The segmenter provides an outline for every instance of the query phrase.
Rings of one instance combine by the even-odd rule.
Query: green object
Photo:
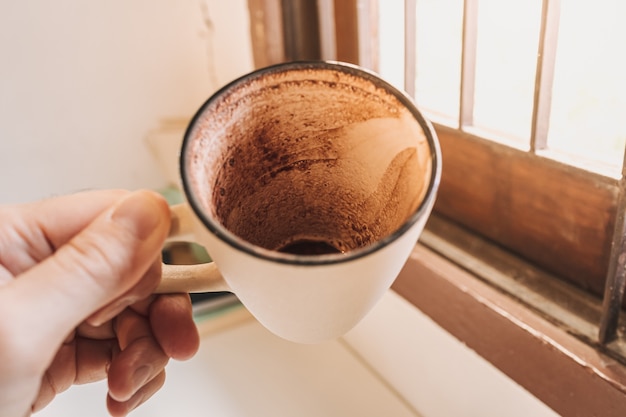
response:
[[[173,205],[178,204],[184,202],[184,198],[181,192],[176,186],[171,186],[158,190],[157,191],[165,198],[169,205]]]

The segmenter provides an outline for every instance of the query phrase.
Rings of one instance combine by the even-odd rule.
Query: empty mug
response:
[[[257,320],[274,333],[288,340],[306,343],[318,342],[342,336],[364,317],[393,283],[417,242],[433,206],[441,173],[441,155],[435,131],[408,96],[364,68],[337,62],[295,62],[276,65],[254,71],[226,85],[207,100],[196,113],[185,132],[180,158],[180,170],[186,203],[172,207],[172,238],[194,241],[206,248],[214,263],[201,265],[165,266],[158,292],[232,291]]]

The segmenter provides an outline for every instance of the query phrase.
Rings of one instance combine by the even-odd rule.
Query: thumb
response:
[[[60,344],[71,330],[93,313],[130,289],[136,284],[159,255],[170,224],[169,206],[158,194],[147,191],[139,191],[130,194],[110,209],[104,212],[51,256],[41,263],[30,269],[13,282],[14,300],[18,300],[24,309],[19,316],[21,322],[29,317],[39,322],[26,328],[41,329],[38,340]],[[41,320],[45,320],[46,326],[41,326]]]

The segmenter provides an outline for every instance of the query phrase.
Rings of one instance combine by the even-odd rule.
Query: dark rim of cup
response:
[[[258,69],[234,80],[218,90],[200,107],[191,120],[185,132],[180,155],[180,172],[185,195],[194,212],[208,230],[218,238],[236,249],[262,259],[280,263],[299,265],[320,265],[347,262],[377,251],[395,241],[412,227],[424,215],[436,196],[441,176],[441,151],[435,131],[430,122],[422,116],[412,99],[404,92],[396,88],[371,71],[352,64],[332,61],[297,61],[278,64]],[[305,255],[285,253],[271,250],[252,244],[237,236],[205,213],[187,182],[186,162],[188,145],[192,140],[192,133],[196,124],[209,106],[226,92],[237,88],[241,84],[246,83],[253,79],[273,73],[304,69],[328,69],[346,73],[365,79],[393,94],[412,114],[423,130],[428,141],[432,159],[432,171],[427,191],[416,211],[395,232],[369,245],[343,253],[316,255]]]

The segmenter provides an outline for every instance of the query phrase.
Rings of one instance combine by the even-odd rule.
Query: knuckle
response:
[[[130,260],[127,251],[118,243],[113,244],[110,240],[110,237],[97,235],[92,233],[88,236],[72,240],[62,247],[55,258],[61,270],[68,273],[76,274],[87,280],[91,280],[95,285],[100,286],[107,282],[114,281],[121,279]]]

